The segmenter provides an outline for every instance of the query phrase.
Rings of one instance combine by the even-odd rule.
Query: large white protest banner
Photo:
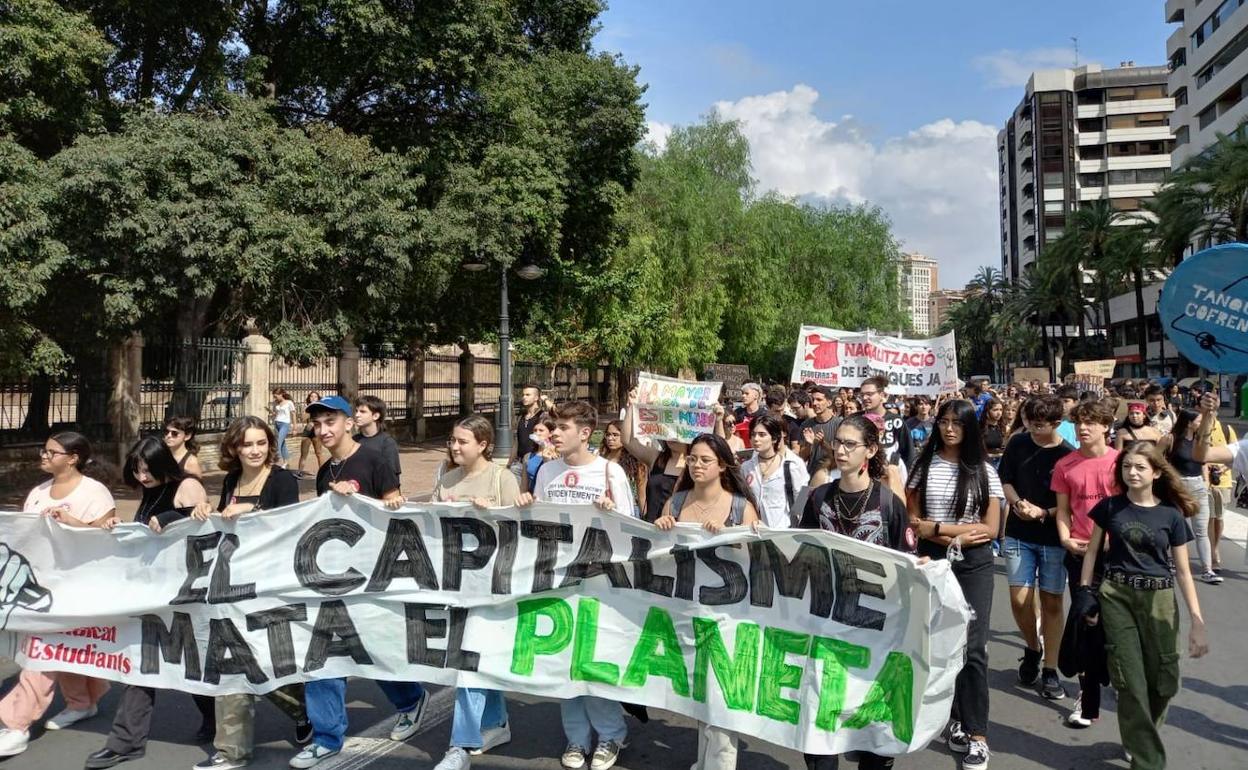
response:
[[[674,440],[687,443],[700,434],[713,432],[715,417],[713,409],[718,402],[722,386],[722,382],[682,380],[641,372],[638,379],[637,394],[638,414],[637,431],[640,435],[663,440]]]
[[[804,325],[799,331],[790,382],[798,383],[812,380],[818,384],[836,387],[858,387],[868,377],[884,375],[890,383],[887,392],[897,394],[934,396],[955,391],[958,386],[956,346],[953,333],[931,339],[908,339]]]
[[[28,514],[0,516],[0,618],[20,640],[19,664],[37,669],[74,671],[124,682],[201,693],[260,692],[305,679],[348,676],[454,684],[564,698],[590,694],[663,708],[789,747],[822,754],[864,748],[894,754],[918,750],[944,727],[964,653],[969,610],[946,561],[920,566],[909,556],[823,532],[737,528],[715,535],[684,524],[667,533],[636,519],[586,506],[535,506],[484,511],[461,505],[426,505],[389,512],[373,500],[333,495],[231,521],[180,521],[159,534],[127,523],[112,531],[67,528],[46,517]]]

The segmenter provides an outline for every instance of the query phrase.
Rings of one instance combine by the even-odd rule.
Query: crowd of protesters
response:
[[[432,494],[434,502],[470,502],[479,507],[585,502],[668,529],[688,523],[712,532],[733,526],[820,529],[914,555],[918,562],[947,559],[973,613],[945,740],[966,770],[980,770],[990,764],[988,648],[996,557],[1005,562],[1011,612],[1024,646],[1016,678],[1040,698],[1072,702],[1064,722],[1073,729],[1091,728],[1099,717],[1103,684],[1117,689],[1121,741],[1134,769],[1165,767],[1165,749],[1158,732],[1179,682],[1179,618],[1176,595],[1182,596],[1190,618],[1188,653],[1196,658],[1209,650],[1194,581],[1221,583],[1218,543],[1234,474],[1248,472],[1248,445],[1218,421],[1216,396],[1182,398],[1151,383],[1126,381],[1104,392],[1032,381],[994,389],[981,382],[938,398],[892,396],[885,377],[870,377],[857,387],[743,385],[739,404],[717,407],[714,430],[688,442],[643,439],[634,391],[617,419],[601,422],[594,406],[580,400],[555,405],[533,384],[523,388],[513,457],[506,467],[495,462],[493,421],[473,414],[454,423]],[[240,517],[298,502],[309,448],[313,450],[316,494],[365,495],[401,507],[399,447],[385,429],[385,403],[376,397],[307,396],[301,416],[287,391],[276,390],[268,419],[241,417],[221,435],[218,466],[226,475],[215,505],[205,492],[193,419],[166,420],[163,437],[143,438],[128,451],[122,476],[143,495],[134,521],[158,532],[181,518]],[[91,464],[91,445],[82,435],[65,431],[49,437],[39,456],[48,479],[31,490],[24,507],[76,527],[114,528],[120,522],[110,490],[84,473]],[[0,704],[0,757],[21,753],[59,686],[67,707],[45,724],[57,731],[95,716],[108,683],[78,675],[24,671]],[[348,728],[344,679],[322,679],[266,695],[293,721],[294,768],[310,768],[341,751]],[[627,745],[629,715],[640,711],[600,697],[582,696],[561,701],[565,769],[609,770]],[[460,687],[455,694],[450,746],[435,770],[466,770],[475,757],[512,739],[504,692]],[[196,768],[238,768],[249,764],[254,744],[254,696],[194,697],[202,717],[200,736],[216,750]],[[144,756],[156,694],[151,687],[124,686],[105,747],[87,757],[86,768],[106,768]],[[419,731],[429,696],[417,682],[377,682],[396,712],[389,738],[401,742]],[[737,735],[712,725],[699,725],[694,770],[730,770],[737,766]],[[891,768],[892,758],[859,752],[859,768]],[[836,768],[839,757],[805,755],[807,768]],[[303,439],[299,460],[291,464],[285,441],[292,435]],[[1079,640],[1096,632],[1103,641],[1099,648]],[[1072,695],[1061,674],[1079,682]],[[1189,568],[1189,542],[1200,566]]]

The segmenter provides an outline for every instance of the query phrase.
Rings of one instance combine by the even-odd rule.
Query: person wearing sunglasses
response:
[[[196,422],[193,417],[177,416],[166,420],[164,424],[164,442],[173,455],[179,466],[187,475],[203,479],[203,468],[197,456],[198,445],[195,439],[196,433]]]
[[[91,463],[92,447],[86,438],[76,432],[61,432],[50,437],[39,451],[40,469],[50,476],[31,490],[25,500],[22,511],[43,514],[69,527],[93,527],[110,518],[116,512],[114,498],[106,485],[82,473]],[[46,672],[22,670],[16,685],[0,701],[0,756],[13,756],[26,751],[30,737],[29,727],[42,717],[52,702],[56,687],[60,688],[67,707],[45,724],[46,730],[59,730],[96,715],[99,701],[110,687],[107,681],[68,672]]]

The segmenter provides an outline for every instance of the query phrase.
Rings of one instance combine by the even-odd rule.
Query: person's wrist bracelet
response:
[[[940,522],[938,521],[934,523],[933,536],[940,536]]]

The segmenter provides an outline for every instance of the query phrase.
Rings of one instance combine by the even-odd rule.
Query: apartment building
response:
[[[1175,103],[1171,124],[1175,145],[1171,160],[1175,168],[1214,143],[1218,133],[1231,134],[1248,115],[1248,65],[1248,17],[1247,0],[1166,0],[1164,13],[1167,24],[1178,24],[1167,40],[1166,49],[1169,65],[1168,86]]]
[[[902,254],[898,263],[899,289],[902,308],[911,320],[913,329],[916,335],[925,336],[931,333],[936,327],[930,323],[929,308],[929,296],[938,286],[938,264],[935,260],[918,253]]]
[[[1023,98],[998,135],[1000,219],[1003,275],[1010,281],[1018,280],[1026,266],[1038,261],[1047,244],[1058,238],[1074,210],[1083,202],[1107,198],[1120,211],[1135,211],[1157,190],[1171,166],[1170,154],[1174,144],[1169,121],[1176,102],[1169,95],[1170,70],[1164,66],[1138,66],[1126,61],[1119,67],[1105,70],[1095,63],[1075,68],[1035,71],[1029,80]]]
[[[965,299],[966,291],[955,289],[937,289],[929,293],[929,324],[933,333],[938,329],[947,317],[950,310]]]

